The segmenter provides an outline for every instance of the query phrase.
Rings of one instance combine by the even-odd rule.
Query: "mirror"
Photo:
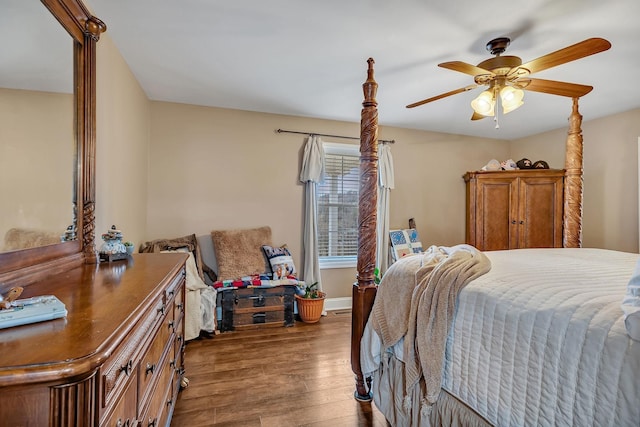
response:
[[[55,228],[54,234],[59,233],[58,227],[75,224],[77,236],[75,240],[0,253],[0,293],[12,286],[26,286],[84,263],[96,263],[94,221],[95,199],[95,50],[100,34],[107,29],[103,22],[92,16],[80,0],[41,0],[42,4],[21,0],[2,0],[3,18],[0,25],[5,25],[4,20],[18,21],[18,26],[2,39],[20,47],[18,52],[24,60],[32,60],[27,53],[30,49],[46,47],[50,36],[60,40],[62,50],[45,59],[48,68],[42,81],[56,82],[62,88],[64,79],[58,81],[52,68],[71,69],[73,91],[52,92],[61,98],[60,103],[71,105],[71,113],[57,112],[36,113],[30,110],[21,128],[37,133],[22,137],[20,149],[27,149],[27,156],[18,153],[18,148],[9,143],[7,156],[14,156],[11,161],[20,166],[7,176],[0,175],[10,183],[0,189],[8,191],[3,196],[2,210],[9,206],[18,207],[18,217],[30,228]],[[25,102],[24,92],[19,92],[19,99],[12,99],[8,108],[16,109],[20,104],[47,104],[42,99],[32,102]],[[37,193],[42,189],[55,193],[51,200],[41,200],[26,193],[30,191]],[[27,93],[38,98],[52,90],[45,85]],[[13,80],[16,87],[20,85],[1,68],[0,87]],[[22,69],[26,77],[35,77],[37,65],[32,65]],[[51,21],[44,25],[35,15],[43,11]],[[22,88],[10,88],[1,92],[3,96],[26,90]],[[43,10],[19,9],[24,3],[32,3]],[[29,220],[26,211],[46,212],[46,216],[34,215]],[[36,152],[40,157],[53,156],[38,163],[35,159],[30,159]],[[57,36],[48,35],[44,30],[63,33]],[[52,123],[59,126],[57,132],[48,126]],[[21,171],[28,166],[35,166],[35,170]],[[62,181],[53,180],[53,175],[62,177]],[[50,194],[40,193],[40,197],[45,198]],[[0,141],[5,145],[0,129]],[[33,143],[32,139],[45,139]],[[14,218],[10,223],[20,222]],[[72,140],[67,141],[67,132]]]
[[[41,3],[30,1],[0,0],[3,12],[0,16],[0,38],[4,47],[0,50],[0,197],[3,202],[0,206],[0,252],[60,243],[62,238],[73,238],[72,233],[65,234],[65,228],[73,224],[75,147],[74,123],[73,68],[73,43],[67,32]]]

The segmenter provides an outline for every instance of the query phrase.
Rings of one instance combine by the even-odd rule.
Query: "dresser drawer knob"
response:
[[[165,312],[165,306],[164,304],[159,308],[158,307],[157,312],[163,314],[164,316]]]
[[[156,364],[153,364],[147,363],[146,366],[145,374],[153,373],[156,367]]]
[[[175,367],[175,359],[172,359],[169,364],[170,364],[170,367]]]
[[[122,419],[118,418],[120,419],[117,420],[116,427],[130,427],[131,425],[131,420],[129,419],[127,419],[123,424]]]
[[[129,376],[132,370],[132,360],[129,360],[126,364],[121,366],[120,369],[120,371],[125,373],[128,377]]]
[[[168,327],[169,329],[173,329],[174,327],[174,321],[172,320],[168,322]]]
[[[148,427],[156,427],[157,423],[157,418],[152,419],[150,418],[148,423]]]

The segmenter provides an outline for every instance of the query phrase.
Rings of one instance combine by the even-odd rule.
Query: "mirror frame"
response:
[[[41,0],[44,5],[58,21],[73,39],[74,107],[74,132],[76,148],[76,157],[74,171],[74,221],[77,232],[77,240],[29,249],[0,253],[0,292],[4,294],[11,286],[27,286],[45,278],[49,275],[59,273],[78,266],[84,263],[95,264],[98,260],[95,244],[95,195],[96,107],[96,44],[102,32],[106,31],[106,25],[99,19],[91,15],[81,0]]]

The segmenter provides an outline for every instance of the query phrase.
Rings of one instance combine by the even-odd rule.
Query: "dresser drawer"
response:
[[[173,380],[175,372],[168,357],[164,357],[159,367],[158,376],[158,383],[154,393],[150,398],[148,404],[141,412],[143,414],[140,419],[140,426],[145,427],[150,427],[165,426],[169,411],[175,404],[173,389]]]
[[[135,374],[140,356],[140,351],[148,339],[149,335],[153,334],[158,324],[163,317],[164,307],[164,300],[163,296],[159,296],[152,306],[152,310],[144,317],[141,319],[130,337],[118,346],[111,357],[110,356],[101,369],[101,400],[102,408],[106,408],[111,402],[115,398],[119,396],[125,384],[130,377]]]
[[[118,402],[101,426],[106,427],[133,427],[137,425],[137,375],[134,373],[130,378],[122,395]]]
[[[174,297],[173,304],[173,315],[176,325],[177,329],[179,322],[183,319],[184,315],[185,308],[184,297],[184,292],[182,292],[183,287],[177,290]]]
[[[173,314],[171,311],[171,315],[166,317],[163,321],[146,353],[143,355],[139,365],[139,388],[140,408],[144,405],[148,397],[148,394],[152,391],[154,383],[160,374],[161,366],[161,362],[166,358],[166,354],[169,349],[173,352],[173,346],[171,345],[173,338]]]
[[[179,272],[173,280],[167,287],[165,290],[166,299],[167,303],[168,303],[179,294],[183,293],[182,292],[182,286],[185,280],[186,273],[184,269]]]

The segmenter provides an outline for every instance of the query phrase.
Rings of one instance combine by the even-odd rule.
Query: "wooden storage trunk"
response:
[[[253,328],[261,326],[292,326],[294,322],[294,315],[293,311],[295,291],[295,285],[284,285],[271,288],[247,288],[218,290],[218,304],[221,308],[222,315],[219,324],[219,329],[224,332],[239,329]]]

